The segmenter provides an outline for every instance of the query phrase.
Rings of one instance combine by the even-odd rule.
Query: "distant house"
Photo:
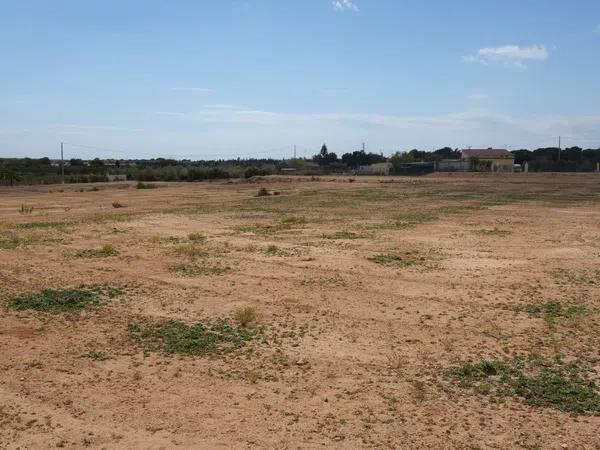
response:
[[[379,163],[368,165],[359,166],[359,171],[357,172],[361,175],[378,175],[385,176],[389,175],[390,171],[392,167],[392,164],[388,162]]]
[[[514,155],[506,149],[497,149],[489,148],[487,149],[464,149],[461,153],[461,159],[467,161],[471,161],[472,170],[489,170],[493,172],[513,172],[514,168]]]

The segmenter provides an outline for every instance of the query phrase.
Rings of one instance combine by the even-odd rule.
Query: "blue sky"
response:
[[[323,142],[339,154],[359,148],[364,141],[368,150],[388,154],[398,150],[472,146],[522,148],[555,145],[559,134],[566,146],[600,147],[600,1],[545,1],[307,0],[54,1],[0,0],[0,156],[55,156],[62,140],[68,157],[179,157],[196,159],[209,157],[290,156],[295,143],[300,156],[317,152]]]

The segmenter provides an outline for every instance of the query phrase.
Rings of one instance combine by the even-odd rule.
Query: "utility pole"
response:
[[[296,144],[294,144],[294,159],[296,159]]]
[[[363,141],[362,146],[362,151],[365,152],[365,144]]]
[[[559,136],[558,153],[558,161],[560,161],[561,157],[561,136]]]
[[[61,174],[62,182],[63,186],[65,184],[64,169],[64,154],[63,147],[64,149],[64,144],[65,143],[61,142]]]

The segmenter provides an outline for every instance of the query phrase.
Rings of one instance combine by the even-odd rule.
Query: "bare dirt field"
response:
[[[0,449],[85,448],[128,449],[214,448],[600,449],[600,176],[596,174],[522,174],[500,175],[455,174],[412,178],[268,178],[250,181],[188,184],[157,183],[155,189],[137,189],[132,183],[0,189]],[[255,196],[261,186],[274,195]]]

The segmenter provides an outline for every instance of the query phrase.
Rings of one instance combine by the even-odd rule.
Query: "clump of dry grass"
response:
[[[241,327],[247,327],[251,324],[255,322],[257,318],[257,313],[255,309],[251,307],[243,307],[245,308],[240,308],[235,311],[233,315],[234,320],[238,322]]]
[[[80,250],[75,252],[74,256],[77,258],[98,258],[116,256],[120,253],[116,249],[112,244],[105,244],[100,248]]]

